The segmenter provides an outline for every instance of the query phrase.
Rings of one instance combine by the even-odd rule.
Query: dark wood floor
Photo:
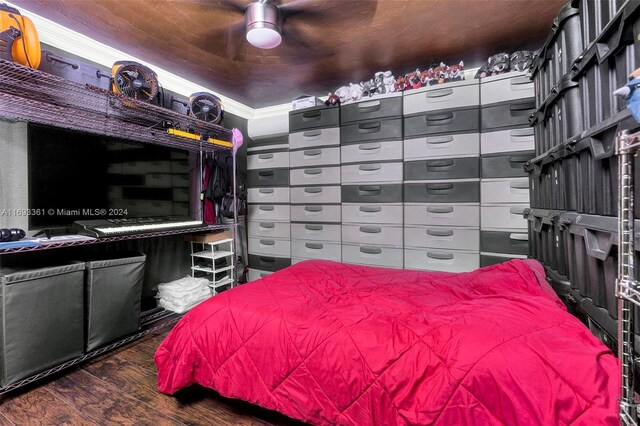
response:
[[[166,327],[120,349],[24,389],[0,397],[0,425],[149,425],[298,425],[302,424],[277,413],[266,410],[244,402],[223,398],[213,391],[200,387],[185,389],[175,396],[167,396],[158,392],[156,386],[157,371],[153,359],[153,353],[171,328]]]

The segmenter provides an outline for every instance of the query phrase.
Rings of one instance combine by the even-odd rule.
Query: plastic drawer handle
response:
[[[512,233],[509,236],[510,241],[511,240],[518,241],[528,241],[528,234],[520,234]]]
[[[450,183],[444,183],[442,184],[426,184],[425,188],[426,188],[427,192],[432,191],[446,191],[450,190],[454,188],[454,185]]]
[[[307,187],[309,188],[305,188],[304,191],[306,193],[313,193],[313,194],[317,193],[321,193],[323,192],[323,188],[321,187]]]
[[[306,131],[302,133],[303,138],[315,138],[321,135],[322,134],[322,130],[315,130],[311,131]]]
[[[361,226],[360,228],[359,226],[359,231],[363,233],[381,233],[382,230],[381,227],[371,226]]]
[[[529,189],[529,183],[527,182],[511,182],[510,184],[510,188],[515,189]]]
[[[377,121],[375,122],[367,123],[363,123],[358,125],[358,130],[366,133],[371,132],[376,132],[380,130],[381,126],[381,122]]]
[[[452,236],[454,235],[454,231],[449,229],[445,230],[437,229],[427,229],[427,235],[441,237],[445,237]]]
[[[274,172],[272,171],[261,171],[257,174],[261,177],[265,177],[274,176]]]
[[[306,206],[304,209],[305,211],[310,212],[319,212],[323,211],[323,207],[319,206]]]
[[[318,250],[324,249],[323,248],[323,244],[317,243],[305,243],[305,247],[309,249]]]
[[[360,171],[373,171],[380,170],[382,166],[379,164],[363,164],[365,165],[360,165],[359,168]]]
[[[453,94],[453,90],[449,88],[450,89],[444,89],[429,91],[426,92],[426,97],[429,98],[436,98],[448,96],[452,94]]]
[[[321,111],[319,110],[315,111],[312,111],[303,113],[302,115],[303,119],[319,119],[317,118],[321,117]]]
[[[304,169],[304,174],[309,175],[313,175],[322,174],[322,169],[306,169],[305,171]]]
[[[359,211],[367,213],[374,213],[381,212],[382,208],[379,206],[360,206],[359,209]]]
[[[274,206],[261,206],[260,205],[259,210],[264,211],[274,211]]]
[[[382,189],[383,188],[379,185],[362,185],[358,187],[359,191],[364,192],[380,192]]]
[[[381,144],[379,143],[369,143],[365,144],[360,144],[358,147],[359,150],[363,151],[367,151],[376,150],[381,148]]]
[[[529,128],[525,129],[518,129],[512,130],[510,131],[510,135],[512,139],[517,138],[529,138],[533,136],[534,136],[534,129],[532,128]]]
[[[273,159],[274,155],[270,153],[268,154],[259,154],[258,157],[260,159],[265,159],[263,160],[269,159]]]
[[[441,214],[452,213],[454,210],[454,208],[449,206],[429,206],[431,207],[427,207],[427,212],[430,213]]]
[[[275,258],[267,257],[259,257],[259,261],[262,263],[275,263]]]
[[[358,104],[358,109],[362,111],[362,112],[375,111],[379,110],[381,105],[381,101],[371,101],[367,102],[362,102]]]
[[[448,168],[454,165],[454,160],[430,160],[432,161],[427,161],[425,164],[428,169],[431,168]]]
[[[531,110],[535,109],[535,103],[533,102],[527,102],[525,103],[519,103],[510,105],[510,111],[522,111]]]
[[[275,245],[275,241],[273,240],[265,240],[261,239],[259,244],[271,246]]]
[[[427,257],[432,259],[441,260],[450,260],[454,259],[454,255],[452,253],[440,252],[427,252]]]
[[[511,207],[509,211],[511,213],[509,214],[519,215],[523,215],[524,213],[525,207]]]
[[[306,156],[317,156],[322,154],[322,152],[320,149],[316,149],[314,150],[307,150],[303,151],[303,155]]]
[[[264,194],[273,194],[275,190],[272,188],[261,188],[260,190],[259,188],[259,193]]]
[[[373,247],[360,247],[360,252],[364,253],[365,254],[370,254],[377,255],[382,253],[382,249],[381,248]]]
[[[449,137],[442,137],[428,138],[426,139],[426,143],[432,145],[449,143],[453,141],[455,139],[451,136],[447,136]]]
[[[305,229],[311,231],[322,231],[323,229],[323,225],[319,225],[307,224],[306,226],[305,224]]]
[[[515,77],[510,80],[510,86],[516,86],[521,85],[532,84],[531,80],[529,78],[525,77]]]
[[[259,225],[262,228],[268,229],[272,229],[275,228],[275,224],[271,222],[260,222]]]
[[[429,122],[434,122],[445,121],[453,119],[454,115],[452,112],[448,112],[450,113],[446,113],[434,115],[429,115],[425,116],[426,121]]]
[[[525,163],[531,159],[531,156],[522,155],[520,156],[514,156],[510,157],[509,161],[512,163]]]

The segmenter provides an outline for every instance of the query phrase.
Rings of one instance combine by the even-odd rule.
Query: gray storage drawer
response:
[[[269,169],[284,168],[289,168],[289,152],[263,152],[254,154],[247,155],[247,170]]]
[[[523,216],[524,210],[529,207],[529,204],[507,204],[505,205],[501,205],[481,206],[481,221],[483,229],[527,229],[527,221]]]
[[[415,90],[405,92],[404,101],[404,114],[409,115],[417,113],[435,110],[458,108],[479,105],[480,92],[478,85],[478,80],[465,80],[458,82],[454,82],[443,85],[428,86]]]
[[[372,120],[344,125],[340,127],[341,144],[366,141],[395,140],[402,139],[402,118],[394,118],[390,119],[386,119]]]
[[[343,185],[346,184],[389,182],[402,182],[403,162],[392,162],[390,163],[370,163],[346,165],[341,166],[341,181]]]
[[[340,108],[340,119],[342,124],[381,118],[402,116],[403,112],[402,107],[402,93],[395,96],[379,99],[375,99],[371,100],[365,99],[359,102],[345,105]]]
[[[306,168],[313,167],[331,165],[336,165],[340,164],[340,147],[326,147],[324,148],[312,148],[290,152],[290,160],[291,168],[297,168],[302,167]]]
[[[367,224],[402,224],[402,203],[394,204],[342,204],[342,223]]]
[[[269,272],[274,272],[292,265],[291,264],[291,259],[288,257],[277,257],[266,255],[259,255],[249,254],[249,264],[250,268],[258,269],[259,270]]]
[[[332,185],[336,184],[339,185],[341,181],[341,170],[340,166],[333,166],[329,167],[320,167],[290,170],[290,178],[291,186],[327,185]]]
[[[275,170],[249,170],[247,173],[247,187],[251,187],[268,186],[268,187],[285,186],[289,185],[289,169],[277,169]]]
[[[535,100],[531,98],[529,99],[518,100],[503,104],[497,104],[489,106],[483,106],[481,110],[481,129],[495,129],[509,127],[519,127],[529,125],[529,117],[535,110]]]
[[[525,231],[521,232],[497,231],[489,231],[481,230],[481,252],[502,253],[524,255],[528,254],[528,233]]]
[[[312,187],[295,187],[291,188],[291,204],[324,204],[341,203],[341,190],[340,186],[314,186]]]
[[[341,205],[291,205],[291,222],[320,222],[339,223],[341,220]]]
[[[345,145],[341,147],[341,164],[385,161],[394,161],[392,160],[402,161],[403,144],[401,140],[396,141],[378,142],[365,142],[357,144]]]
[[[339,125],[339,107],[329,107],[321,106],[319,107],[312,107],[300,110],[292,111],[289,114],[289,132],[291,133],[307,129],[326,127],[334,127]]]
[[[270,204],[250,204],[247,206],[248,212],[248,220],[253,221],[271,221],[288,222],[290,219],[290,206],[287,204],[276,205]]]
[[[475,270],[479,267],[479,254],[475,252],[452,250],[424,249],[411,249],[409,248],[404,250],[405,264],[406,269],[428,270],[446,272],[467,272]]]
[[[394,268],[403,268],[403,248],[382,247],[378,246],[362,245],[343,244],[342,249],[342,261],[348,263],[383,267]]]
[[[174,188],[173,191],[173,201],[176,202],[189,202],[190,196],[190,192],[188,188]]]
[[[402,202],[402,184],[396,184],[374,185],[346,185],[342,186],[342,203],[389,203]]]
[[[5,386],[84,354],[85,325],[84,320],[84,263],[68,265],[25,269],[0,268],[0,283],[3,295],[1,303],[2,343],[0,354],[0,385]]]
[[[341,251],[341,246],[340,242],[329,243],[327,242],[320,242],[300,240],[292,240],[292,253],[294,253],[297,258],[312,259],[319,259],[337,261],[341,261],[342,254]]]
[[[453,179],[480,178],[480,163],[478,158],[466,157],[468,158],[457,158],[435,159],[406,162],[404,165],[404,181],[419,180],[432,180]]]
[[[527,176],[527,174],[524,169],[525,163],[535,157],[535,152],[531,151],[530,152],[510,153],[504,155],[488,156],[484,156],[481,158],[482,170],[482,178],[501,178]]]
[[[470,251],[479,251],[480,247],[480,231],[476,228],[446,227],[437,226],[405,226],[404,231],[404,247],[416,247],[420,248],[427,247],[445,249],[458,249]]]
[[[144,186],[157,188],[160,187],[172,187],[172,179],[173,175],[168,173],[152,173],[144,175]]]
[[[404,134],[405,138],[409,138],[417,136],[444,133],[453,133],[478,132],[479,128],[479,108],[475,107],[476,108],[439,111],[436,111],[425,114],[407,117],[404,118]]]
[[[341,226],[337,224],[322,224],[312,223],[308,224],[298,223],[293,223],[291,226],[291,233],[292,239],[318,241],[337,242],[341,242]]]
[[[285,257],[290,257],[291,253],[291,244],[289,239],[280,239],[265,237],[248,237],[248,251],[250,254]]]
[[[534,83],[523,73],[507,73],[483,78],[480,85],[480,93],[481,103],[484,105],[532,97],[534,96]]]
[[[274,238],[289,239],[291,236],[291,225],[287,222],[259,221],[248,220],[248,236]]]
[[[482,203],[529,203],[529,180],[526,178],[511,178],[509,179],[500,179],[484,180],[480,183]]]
[[[405,202],[431,203],[475,203],[480,201],[480,191],[479,182],[455,182],[433,183],[404,183],[404,198]]]
[[[401,226],[361,224],[359,225],[342,225],[342,242],[350,244],[362,244],[403,247],[403,235]]]
[[[290,199],[290,191],[289,187],[261,187],[257,188],[247,188],[247,203],[254,203],[265,204],[276,203],[289,203]]]
[[[480,217],[478,204],[415,204],[405,203],[404,208],[404,221],[405,225],[431,225],[454,226],[475,227],[476,228],[480,226]]]
[[[534,129],[531,127],[517,129],[503,130],[482,133],[480,137],[480,148],[482,154],[489,154],[501,152],[527,151],[534,150],[535,146],[534,137]]]
[[[436,157],[476,156],[478,156],[480,151],[480,137],[478,133],[466,133],[462,134],[444,135],[406,139],[404,141],[404,159],[408,161]]]
[[[331,146],[340,144],[340,127],[333,127],[331,128],[326,128],[309,130],[290,134],[289,137],[289,150],[302,149],[323,146]]]
[[[513,259],[525,259],[527,256],[515,256],[517,255],[509,256],[500,256],[481,254],[480,257],[480,267],[485,267],[494,265],[502,263],[509,261]]]
[[[248,282],[254,281],[258,279],[263,278],[273,273],[273,272],[257,270],[258,269],[249,268],[248,271]]]

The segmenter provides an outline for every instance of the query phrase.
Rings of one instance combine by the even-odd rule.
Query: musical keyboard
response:
[[[119,218],[107,219],[85,220],[74,221],[72,228],[79,234],[98,238],[149,233],[163,231],[189,229],[196,228],[204,226],[203,222],[189,217],[181,216],[161,216],[157,217]]]

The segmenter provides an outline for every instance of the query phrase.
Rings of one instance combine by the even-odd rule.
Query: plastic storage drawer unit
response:
[[[0,385],[5,386],[79,356],[84,352],[84,299],[83,294],[84,264],[63,265],[36,269],[12,268],[0,268],[0,284],[2,288],[2,297],[0,305],[2,312],[2,327],[0,360],[1,368]]]

